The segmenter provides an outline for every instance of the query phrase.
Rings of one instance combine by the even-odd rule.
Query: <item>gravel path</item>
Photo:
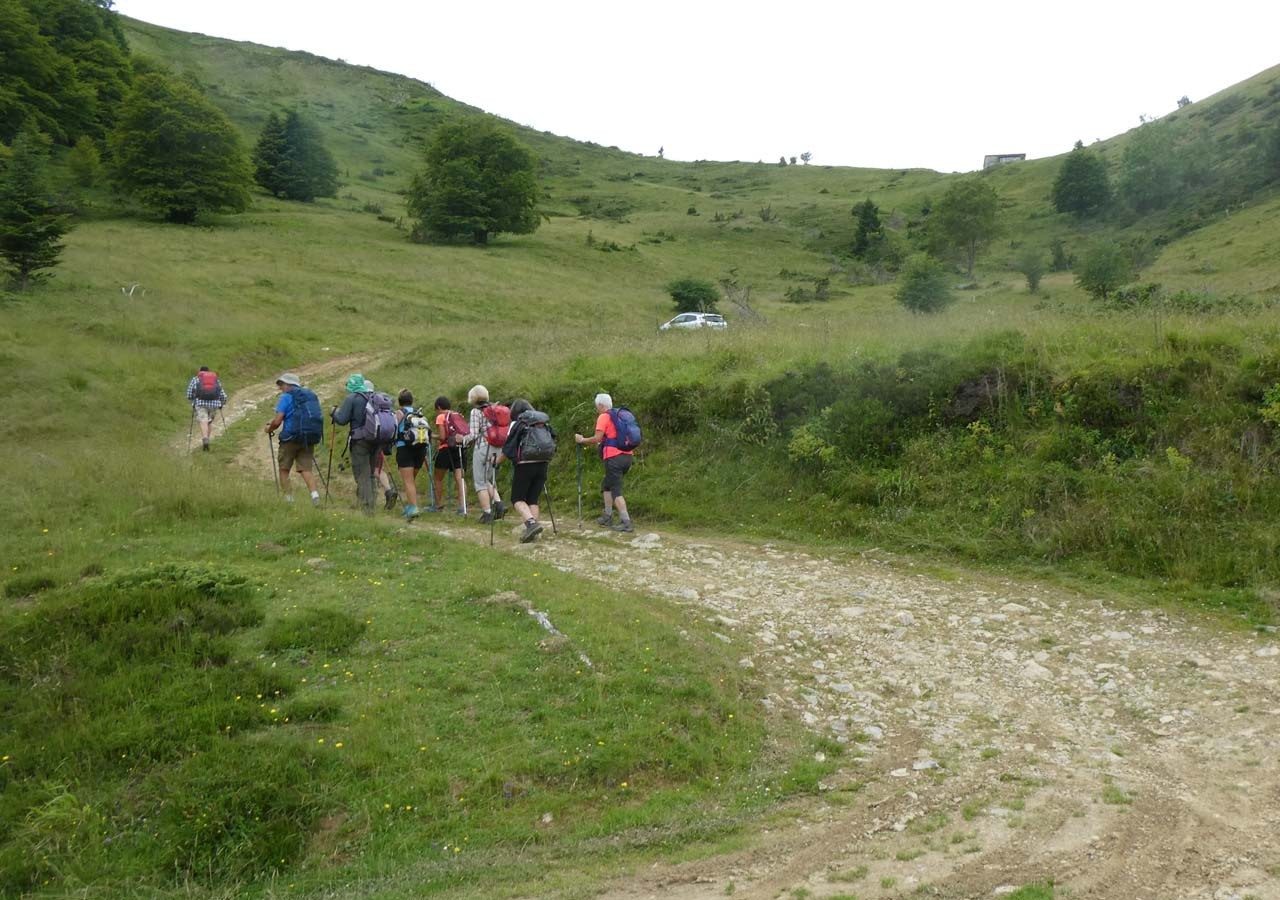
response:
[[[1280,898],[1280,693],[1280,643],[1273,634],[1233,631],[1194,614],[1137,608],[983,575],[939,576],[883,554],[827,556],[779,546],[645,533],[625,538],[591,527],[515,549],[561,569],[614,584],[624,570],[630,583],[698,609],[764,685],[760,701],[779,720],[833,739],[847,748],[821,799],[760,832],[742,852],[634,873],[602,895],[610,898],[803,897],[999,896],[1029,882],[1051,878],[1077,898]],[[482,539],[474,529],[428,526],[452,536]]]
[[[991,897],[1051,878],[1074,898],[1280,900],[1280,644],[1275,634],[1234,631],[1193,614],[1140,608],[982,574],[941,575],[885,553],[819,555],[796,547],[649,533],[624,537],[590,526],[523,546],[504,533],[500,544],[560,569],[613,584],[624,571],[630,584],[699,610],[757,678],[761,702],[780,728],[802,728],[845,746],[820,798],[763,823],[742,850],[693,862],[661,865],[627,874],[601,895],[612,900],[809,897]],[[250,386],[231,398],[230,422],[256,409],[265,423],[273,385]],[[323,390],[350,369],[372,367],[369,358],[348,357],[301,370]],[[413,525],[459,539],[486,542],[488,532],[427,517]],[[239,463],[259,477],[270,476],[257,441],[241,447]]]

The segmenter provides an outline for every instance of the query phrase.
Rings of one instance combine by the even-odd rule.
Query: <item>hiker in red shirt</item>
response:
[[[595,405],[598,413],[594,436],[588,437],[575,433],[575,442],[581,445],[600,445],[605,472],[601,487],[604,510],[596,522],[619,532],[629,533],[634,531],[623,494],[623,477],[634,461],[634,451],[619,446],[619,433],[612,413],[613,401],[608,393],[599,393],[595,399]],[[621,520],[614,525],[612,512],[616,509]]]

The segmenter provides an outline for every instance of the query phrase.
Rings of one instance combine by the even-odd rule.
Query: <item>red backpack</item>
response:
[[[218,400],[220,396],[220,385],[217,373],[210,371],[202,371],[197,374],[198,381],[195,393],[196,399],[208,401]]]
[[[494,447],[500,448],[504,446],[508,436],[510,424],[510,408],[499,404],[486,404],[482,409],[483,414],[489,424],[486,428],[484,436],[487,443]]]
[[[456,411],[449,411],[446,416],[445,425],[446,445],[451,448],[460,446],[459,438],[469,435],[470,431],[466,418]]]

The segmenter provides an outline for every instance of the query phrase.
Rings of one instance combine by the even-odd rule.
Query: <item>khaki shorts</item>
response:
[[[278,455],[278,465],[280,470],[287,472],[297,463],[297,471],[302,472],[311,470],[314,466],[314,457],[313,446],[304,444],[299,441],[283,441],[279,443]]]
[[[194,409],[196,421],[203,423],[211,423],[215,422],[218,414],[218,407],[213,407],[195,406]]]

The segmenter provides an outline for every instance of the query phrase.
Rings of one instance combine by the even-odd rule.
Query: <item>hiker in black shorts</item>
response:
[[[523,544],[535,539],[544,529],[538,520],[539,512],[538,500],[545,488],[549,463],[555,451],[555,436],[545,413],[534,410],[528,400],[518,399],[511,404],[511,423],[507,441],[497,458],[497,465],[508,459],[514,461],[512,483],[509,499],[526,524],[520,540]]]

